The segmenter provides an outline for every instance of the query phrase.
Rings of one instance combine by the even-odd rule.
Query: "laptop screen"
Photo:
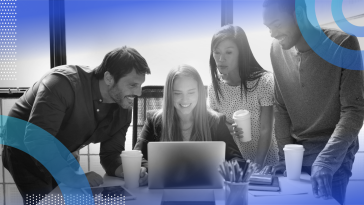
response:
[[[148,143],[148,182],[149,188],[166,188],[170,189],[177,188],[194,188],[209,189],[222,188],[222,180],[218,172],[218,167],[225,159],[225,142],[218,142],[214,141],[204,142],[152,142]]]

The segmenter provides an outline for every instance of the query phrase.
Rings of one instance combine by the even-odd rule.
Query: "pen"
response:
[[[227,177],[225,176],[227,175],[225,170],[224,169],[224,165],[223,167],[220,163],[219,168],[220,166],[220,170],[219,170],[224,179],[226,180]]]
[[[243,179],[245,179],[245,176],[248,168],[250,164],[250,160],[248,159],[245,164],[243,170]]]

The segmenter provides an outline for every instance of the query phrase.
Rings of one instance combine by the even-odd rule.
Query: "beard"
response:
[[[120,106],[125,109],[127,109],[131,108],[133,103],[130,103],[130,101],[122,91],[120,90],[114,85],[113,87],[109,88],[108,92],[110,96],[114,101],[116,103]]]

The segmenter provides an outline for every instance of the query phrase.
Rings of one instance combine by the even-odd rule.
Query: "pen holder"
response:
[[[249,183],[247,182],[236,183],[234,182],[225,181],[224,183],[225,185],[225,205],[248,205],[248,187]]]

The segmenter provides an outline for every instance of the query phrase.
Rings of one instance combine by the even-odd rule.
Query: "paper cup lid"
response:
[[[241,119],[250,118],[250,112],[247,110],[239,110],[235,112],[234,111],[233,118],[234,119]]]
[[[288,150],[286,151],[293,150],[291,151],[297,150],[301,150],[299,151],[303,150],[303,151],[305,150],[303,146],[302,145],[294,144],[287,144],[283,149],[284,151]]]
[[[130,158],[128,157],[133,158],[139,158],[143,156],[143,154],[122,154],[119,156],[123,157],[127,157]]]
[[[287,144],[283,147],[286,148],[292,148],[294,149],[299,148],[297,149],[303,148],[303,145],[295,144]]]

